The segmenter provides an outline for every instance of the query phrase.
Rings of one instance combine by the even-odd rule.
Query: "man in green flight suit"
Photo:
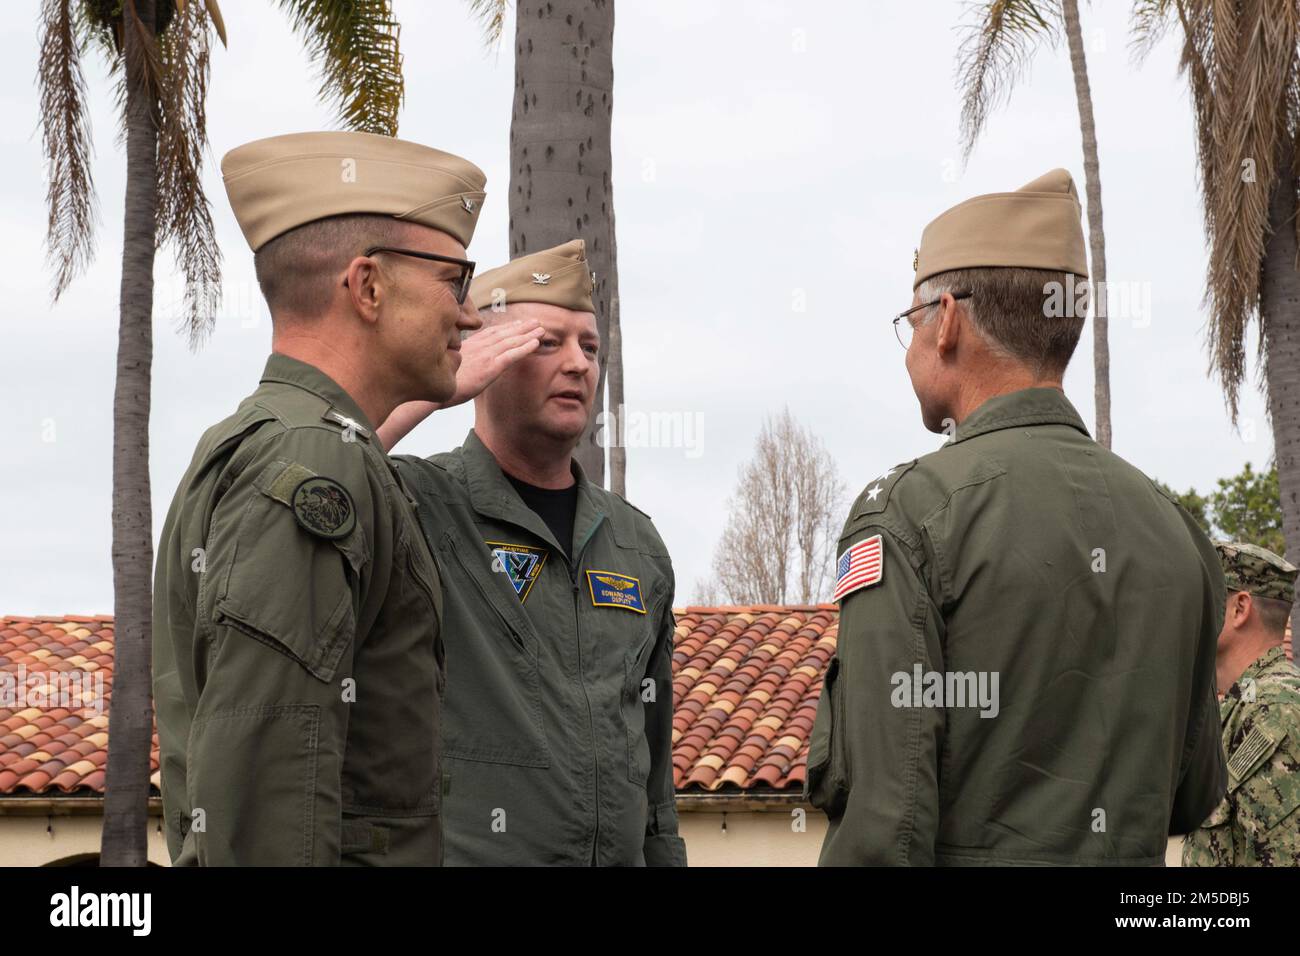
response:
[[[1228,589],[1227,609],[1218,643],[1217,685],[1223,696],[1220,707],[1221,738],[1228,760],[1228,792],[1213,813],[1184,840],[1182,859],[1183,866],[1300,866],[1300,672],[1286,659],[1282,643],[1293,603],[1298,568],[1271,551],[1248,543],[1217,543]]]
[[[1169,835],[1195,827],[1218,801],[1225,785],[1213,690],[1216,637],[1223,617],[1223,579],[1213,547],[1191,518],[1136,469],[1093,441],[1060,384],[1085,319],[1077,294],[1087,275],[1077,193],[1068,172],[1057,169],[1013,192],[974,197],[929,223],[914,258],[913,304],[894,321],[926,428],[950,436],[940,451],[891,468],[868,484],[851,509],[840,542],[835,598],[841,605],[837,653],[825,676],[808,759],[809,798],[829,816],[822,865],[1161,864]]]
[[[685,846],[677,832],[671,745],[674,575],[668,553],[648,516],[587,480],[571,453],[585,433],[598,381],[600,344],[591,296],[592,279],[581,240],[519,258],[476,279],[470,292],[485,321],[508,329],[522,319],[541,323],[541,340],[475,399],[475,423],[462,448],[426,459],[394,458],[416,496],[421,523],[443,571],[449,685],[444,707],[443,804],[447,865],[685,865]],[[378,434],[390,448],[428,409],[400,409]]]
[[[416,520],[410,496],[370,429],[400,403],[413,399],[446,400],[455,390],[460,333],[481,325],[466,297],[474,265],[464,258],[484,196],[482,171],[459,157],[409,142],[364,133],[316,132],[258,140],[227,153],[221,165],[231,205],[253,252],[257,276],[272,317],[272,352],[259,385],[234,414],[205,432],[173,499],[159,544],[154,593],[154,672],[166,836],[172,862],[179,865],[439,864],[440,860],[438,733],[443,654],[438,632],[442,598],[437,569]]]

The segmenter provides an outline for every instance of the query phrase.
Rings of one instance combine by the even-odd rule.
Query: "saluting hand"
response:
[[[398,406],[376,431],[385,450],[390,450],[403,437],[437,409],[453,407],[473,399],[514,363],[537,348],[544,330],[536,320],[528,319],[494,324],[471,334],[462,341],[461,362],[456,377],[456,392],[447,402],[411,401]]]

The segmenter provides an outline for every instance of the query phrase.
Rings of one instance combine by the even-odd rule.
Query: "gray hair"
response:
[[[931,301],[943,294],[969,290],[974,295],[961,301],[973,325],[990,348],[1001,357],[1024,364],[1037,377],[1059,377],[1063,375],[1077,345],[1085,319],[1073,300],[1062,299],[1064,291],[1087,287],[1087,279],[1076,279],[1072,274],[1050,270],[998,267],[981,267],[948,271],[928,278],[917,287],[921,301]],[[937,306],[929,310],[922,324],[928,323],[936,312]]]
[[[345,214],[309,222],[272,239],[254,254],[255,273],[273,319],[279,313],[310,318],[320,314],[327,308],[332,292],[330,280],[354,258],[370,247],[381,245],[402,245],[408,235],[409,225],[389,216],[374,214]]]

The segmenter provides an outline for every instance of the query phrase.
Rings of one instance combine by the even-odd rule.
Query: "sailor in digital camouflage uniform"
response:
[[[474,280],[472,296],[489,324],[535,318],[544,327],[539,346],[477,396],[473,429],[460,449],[427,458],[395,458],[417,497],[420,520],[444,572],[448,691],[444,706],[444,825],[447,865],[686,865],[685,846],[678,833],[671,749],[674,574],[668,552],[649,517],[620,497],[589,482],[571,455],[586,429],[599,375],[599,342],[584,244],[576,241],[521,257]],[[390,447],[415,423],[408,418],[401,427],[381,426],[380,437]]]
[[[1271,551],[1246,543],[1218,543],[1228,589],[1227,608],[1218,644],[1218,684],[1223,696],[1220,706],[1222,745],[1228,757],[1228,792],[1213,813],[1184,840],[1182,860],[1184,866],[1300,866],[1300,672],[1285,658],[1282,642],[1293,602],[1297,568]]]
[[[440,858],[438,749],[442,654],[438,633],[442,587],[402,482],[370,430],[400,402],[445,399],[454,390],[460,334],[481,324],[466,298],[474,264],[464,259],[484,195],[482,171],[459,157],[409,142],[364,133],[322,132],[273,137],[228,152],[221,164],[232,208],[255,255],[255,269],[272,318],[272,351],[259,385],[234,414],[205,432],[173,499],[159,544],[154,593],[154,679],[167,845],[175,865],[439,864]]]
[[[1077,195],[1070,174],[1058,168],[1014,192],[978,196],[945,212],[926,227],[914,259],[913,305],[895,321],[907,351],[904,360],[927,429],[951,436],[938,451],[888,469],[868,484],[851,509],[840,540],[835,599],[841,603],[837,652],[825,676],[808,759],[808,796],[830,819],[820,858],[822,865],[1162,864],[1169,834],[1195,827],[1223,794],[1223,760],[1215,731],[1214,650],[1223,607],[1223,579],[1213,547],[1194,522],[1146,476],[1092,440],[1060,384],[1084,322],[1087,271]]]

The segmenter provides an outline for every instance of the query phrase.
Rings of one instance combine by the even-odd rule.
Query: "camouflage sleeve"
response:
[[[1234,747],[1228,761],[1230,797],[1234,814],[1234,828],[1240,836],[1246,854],[1252,864],[1267,866],[1300,866],[1300,748],[1297,744],[1296,730],[1300,725],[1300,709],[1276,702],[1256,704],[1244,718],[1239,732],[1234,735]]]
[[[670,569],[668,576],[668,592],[663,602],[656,645],[647,672],[657,690],[654,702],[646,702],[645,730],[650,752],[650,771],[647,782],[648,816],[643,852],[647,866],[687,866],[685,843],[678,834],[678,820],[675,803],[675,787],[672,758],[672,728],[673,700],[672,656],[674,647],[675,623],[673,612],[674,585]]]
[[[336,432],[302,427],[263,441],[213,512],[200,583],[195,666],[202,686],[188,743],[190,822],[186,841],[200,865],[330,865],[340,861],[341,775],[348,720],[346,684],[351,677],[357,615],[369,559],[367,525],[374,522],[372,498],[359,448],[341,443]]]
[[[896,527],[875,523],[875,514],[849,520],[840,543],[840,573],[853,588],[841,601],[837,651],[825,675],[809,748],[807,790],[810,801],[828,814],[829,827],[820,858],[820,865],[933,865],[938,824],[938,762],[944,728],[944,709],[915,705],[911,694],[901,694],[899,676],[910,678],[917,664],[926,672],[945,669],[940,640],[940,615],[920,575],[922,552],[919,540],[904,541]],[[878,547],[879,571],[873,571],[870,556]]]

